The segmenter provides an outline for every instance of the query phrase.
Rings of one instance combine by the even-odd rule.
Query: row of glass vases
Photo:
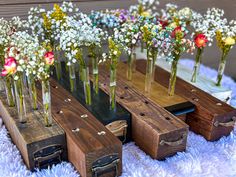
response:
[[[4,82],[5,90],[7,96],[7,100],[9,107],[13,107],[16,106],[19,120],[19,122],[23,124],[27,122],[26,109],[25,97],[27,93],[25,87],[29,86],[28,87],[30,97],[31,107],[34,111],[38,109],[37,97],[36,84],[34,79],[33,76],[28,76],[27,79],[27,83],[26,85],[25,78],[26,76],[22,73],[18,74],[18,78],[19,79],[15,80],[10,76],[6,77],[3,82]],[[49,80],[43,80],[42,83],[43,108],[45,126],[49,128],[52,124],[51,107],[51,101],[50,84]]]

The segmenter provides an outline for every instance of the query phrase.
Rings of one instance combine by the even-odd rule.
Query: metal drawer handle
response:
[[[40,168],[42,167],[40,166],[46,165],[50,165],[51,161],[51,160],[56,159],[60,162],[61,162],[61,156],[63,152],[62,146],[60,145],[52,145],[47,147],[46,147],[34,153],[34,157],[35,167]]]
[[[223,122],[216,121],[214,124],[215,127],[223,126],[224,127],[230,127],[234,126],[234,125],[236,121],[236,117],[234,115],[231,120],[229,122],[221,123]]]
[[[160,141],[160,145],[161,145],[164,146],[162,145],[174,146],[178,146],[182,144],[187,136],[187,135],[185,132],[180,139],[176,141],[170,142],[163,140]]]
[[[113,170],[115,173],[115,177],[118,177],[118,164],[120,161],[119,156],[118,158],[118,154],[114,154],[106,156],[105,156],[99,159],[94,162],[92,167],[93,177],[97,177],[107,172],[107,170]]]
[[[118,120],[120,121],[115,121],[107,125],[106,126],[107,129],[111,132],[117,137],[123,136],[124,138],[122,142],[125,142],[126,140],[127,133],[127,129],[128,125],[126,120]]]

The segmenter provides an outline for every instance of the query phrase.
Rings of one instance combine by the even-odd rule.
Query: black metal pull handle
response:
[[[223,123],[223,122],[216,121],[214,124],[215,127],[223,126],[224,127],[230,127],[234,126],[234,125],[236,121],[236,117],[234,117],[236,116],[232,117],[232,119],[228,122]]]
[[[95,161],[92,166],[93,177],[97,177],[105,173],[109,172],[113,170],[115,171],[115,177],[118,177],[118,164],[120,161],[119,156],[118,158],[118,154],[113,154],[111,155],[105,156]]]
[[[63,151],[62,146],[60,145],[51,145],[39,150],[34,153],[34,157],[35,167],[37,168],[41,168],[43,166],[48,166],[52,164],[55,159],[57,159],[58,162],[61,162],[61,155]]]
[[[185,132],[180,139],[176,141],[173,141],[169,142],[171,141],[162,140],[160,141],[160,145],[176,146],[177,146],[181,145],[184,141],[187,135]]]

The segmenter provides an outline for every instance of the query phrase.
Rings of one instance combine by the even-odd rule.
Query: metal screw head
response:
[[[99,134],[97,135],[101,136],[106,134],[106,132],[104,131],[102,131],[97,133]]]
[[[89,116],[86,114],[84,114],[79,117],[83,118],[87,118]]]
[[[78,128],[76,128],[71,130],[73,131],[71,132],[76,133],[80,131],[80,129]]]

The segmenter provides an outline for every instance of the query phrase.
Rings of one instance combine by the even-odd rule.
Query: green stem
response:
[[[49,80],[43,80],[42,83],[42,88],[43,102],[44,118],[44,122],[46,127],[48,127],[52,126],[52,122],[51,105],[51,99],[50,84]]]
[[[21,123],[25,123],[27,122],[26,115],[26,110],[25,106],[24,95],[23,91],[24,89],[23,78],[23,74],[19,74],[18,76],[18,80],[15,80],[14,83],[15,88],[16,102],[18,112],[19,120]]]
[[[133,58],[132,71],[134,74],[136,71],[136,61],[137,59],[135,49],[134,47],[133,56],[132,54]]]
[[[156,52],[151,49],[148,49],[147,52],[147,63],[146,68],[145,83],[145,91],[146,93],[150,93],[151,89],[151,84],[153,80],[154,75],[153,71],[155,67],[155,60],[156,54],[155,54]]]
[[[76,87],[76,83],[75,70],[75,66],[76,65],[72,64],[68,66],[69,72],[70,86],[71,92],[74,92]]]
[[[133,69],[132,64],[133,66],[133,62],[132,51],[131,53],[128,57],[127,65],[128,63],[127,72],[127,78],[130,82],[132,80],[132,76],[133,70],[132,72]]]
[[[37,92],[35,80],[33,76],[34,75],[29,75],[28,77],[28,81],[30,96],[32,103],[32,107],[35,111],[36,110],[38,109],[37,98]]]
[[[62,73],[61,68],[61,62],[57,59],[58,60],[54,62],[56,63],[54,64],[56,72],[57,80],[61,80],[61,71]]]
[[[203,49],[202,48],[198,48],[197,53],[195,60],[195,64],[193,69],[193,73],[192,77],[191,82],[196,83],[197,77],[198,74],[201,61],[201,57],[203,52]]]
[[[84,79],[83,83],[84,85],[84,89],[85,101],[87,105],[91,105],[92,104],[91,95],[91,90],[89,76],[89,68],[83,68],[83,73]]]
[[[221,84],[225,68],[226,62],[226,58],[228,54],[228,52],[223,51],[222,54],[218,70],[217,81],[216,86],[221,86]]]
[[[98,94],[99,90],[99,78],[98,71],[99,73],[98,68],[98,57],[94,56],[92,59],[92,63],[93,69],[92,67],[93,71],[93,88],[96,94]]]
[[[116,108],[116,101],[115,96],[116,98],[115,94],[116,96],[116,68],[111,68],[110,73],[110,104],[111,110],[115,110]]]
[[[175,58],[172,63],[171,70],[170,78],[169,83],[169,87],[168,92],[169,96],[173,96],[175,91],[176,80],[177,72],[177,67],[178,61],[180,57],[178,54],[176,57],[175,55]]]
[[[7,99],[9,107],[13,107],[15,106],[14,95],[14,91],[12,83],[13,85],[13,78],[10,76],[9,76],[5,78],[5,89],[7,97]]]

